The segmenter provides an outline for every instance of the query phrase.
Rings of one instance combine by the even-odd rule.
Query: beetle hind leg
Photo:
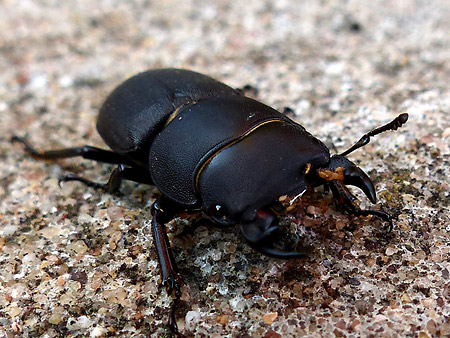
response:
[[[59,179],[58,183],[70,181],[77,181],[94,188],[101,189],[108,192],[114,192],[118,191],[122,180],[128,180],[149,185],[153,184],[149,176],[148,169],[138,165],[123,155],[110,151],[90,146],[86,146],[53,150],[45,151],[41,151],[32,146],[27,140],[18,136],[13,136],[10,141],[21,143],[24,147],[26,152],[36,159],[41,160],[52,160],[75,157],[81,157],[99,162],[115,164],[120,164],[112,171],[107,183],[101,183],[89,180],[74,174],[69,174],[64,176]]]
[[[52,160],[75,157],[81,157],[99,162],[117,164],[135,165],[136,164],[124,156],[114,152],[86,145],[85,146],[44,151],[40,151],[33,146],[24,138],[17,136],[13,136],[10,141],[20,143],[24,146],[26,152],[36,159],[41,160]]]

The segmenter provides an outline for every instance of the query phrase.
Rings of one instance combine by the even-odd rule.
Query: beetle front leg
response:
[[[176,311],[178,307],[181,295],[181,288],[184,283],[183,279],[176,266],[164,223],[171,221],[179,208],[174,204],[160,197],[159,199],[152,204],[152,234],[157,253],[162,280],[162,285],[166,286],[168,294],[174,296],[169,323],[170,328],[172,332],[177,334],[178,330],[176,322]]]
[[[371,209],[366,210],[362,210],[356,203],[357,199],[341,181],[332,180],[329,185],[337,204],[343,208],[347,213],[357,216],[364,216],[373,215],[378,217],[388,222],[387,231],[391,232],[393,228],[392,216],[384,211]]]
[[[241,225],[241,231],[251,247],[265,255],[277,258],[298,258],[306,256],[306,253],[294,251],[283,251],[273,247],[273,235],[278,229],[278,225],[272,223],[274,222],[275,216],[267,212],[260,210],[257,215],[254,221],[249,223],[245,223]]]

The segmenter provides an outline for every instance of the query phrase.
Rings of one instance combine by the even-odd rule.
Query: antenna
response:
[[[409,117],[407,113],[402,113],[393,120],[385,125],[377,128],[363,135],[358,142],[357,142],[347,150],[338,155],[341,156],[345,156],[358,149],[366,145],[370,142],[370,137],[377,135],[386,131],[396,130],[406,123]]]

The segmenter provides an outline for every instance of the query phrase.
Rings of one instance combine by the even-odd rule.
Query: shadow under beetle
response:
[[[174,297],[169,323],[173,332],[178,333],[175,318],[183,281],[176,267],[164,225],[181,210],[201,210],[220,226],[240,224],[241,231],[252,248],[266,255],[281,258],[300,258],[306,253],[280,251],[273,246],[273,239],[278,227],[272,207],[281,196],[298,196],[308,189],[323,185],[331,190],[337,204],[351,215],[374,215],[392,224],[390,215],[380,210],[361,210],[347,185],[352,185],[361,189],[372,203],[376,203],[375,187],[367,174],[345,156],[369,143],[371,136],[401,127],[408,119],[408,114],[402,114],[389,123],[366,134],[345,152],[331,156],[327,147],[298,124],[276,110],[244,95],[241,90],[235,89],[199,73],[178,69],[158,69],[137,74],[119,85],[109,96],[101,107],[97,122],[98,132],[112,151],[87,146],[40,152],[20,137],[13,137],[13,141],[21,142],[33,157],[39,159],[55,159],[79,156],[96,161],[117,164],[106,184],[96,183],[74,175],[64,176],[61,181],[79,181],[89,186],[115,192],[123,179],[156,186],[162,194],[152,205],[152,233],[159,261],[162,283]]]

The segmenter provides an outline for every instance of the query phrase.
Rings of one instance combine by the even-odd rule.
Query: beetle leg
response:
[[[356,202],[357,199],[341,181],[333,180],[329,182],[331,190],[336,201],[347,213],[352,214],[358,216],[364,216],[373,215],[378,217],[389,223],[387,230],[388,232],[392,231],[393,226],[392,219],[391,215],[383,211],[371,209],[365,210],[360,209]]]
[[[392,215],[391,217],[391,215],[383,211],[371,209],[366,210],[358,209],[353,209],[355,210],[347,211],[357,216],[364,216],[373,215],[378,217],[382,219],[387,222],[388,222],[388,226],[386,227],[386,231],[390,233],[393,229]]]
[[[247,96],[254,97],[258,95],[258,88],[249,84],[247,84],[243,86],[244,87],[234,89],[237,91],[241,94]]]
[[[166,287],[169,295],[173,294],[174,296],[169,323],[170,328],[173,333],[178,333],[176,321],[176,311],[178,307],[181,295],[181,288],[184,283],[183,279],[176,266],[170,244],[164,224],[171,221],[179,208],[173,203],[166,203],[170,202],[160,197],[160,198],[152,204],[152,234],[157,253],[162,280],[162,285]]]
[[[272,234],[278,230],[278,226],[273,224],[272,224],[275,217],[276,216],[261,210],[257,214],[256,219],[250,223],[245,223],[241,225],[241,231],[251,247],[265,255],[277,258],[296,258],[303,257],[307,254],[301,252],[293,251],[288,252],[277,249],[273,247]]]
[[[82,177],[73,174],[69,174],[64,176],[59,179],[58,184],[60,185],[61,182],[74,181],[78,181],[90,187],[101,189],[110,193],[113,193],[118,191],[120,187],[122,180],[127,180],[148,185],[152,185],[151,179],[150,179],[147,168],[139,167],[128,167],[122,164],[121,164],[112,171],[107,183],[100,183],[88,180]]]
[[[287,106],[285,107],[284,107],[281,113],[286,116],[289,115],[293,116],[295,115],[295,111],[291,108]]]
[[[53,150],[45,151],[41,151],[32,146],[28,141],[18,136],[13,136],[10,142],[20,142],[25,148],[26,152],[30,154],[34,158],[40,160],[50,160],[68,158],[80,156],[84,158],[100,162],[116,164],[125,164],[133,166],[137,165],[124,156],[114,152],[90,146],[86,146]]]

